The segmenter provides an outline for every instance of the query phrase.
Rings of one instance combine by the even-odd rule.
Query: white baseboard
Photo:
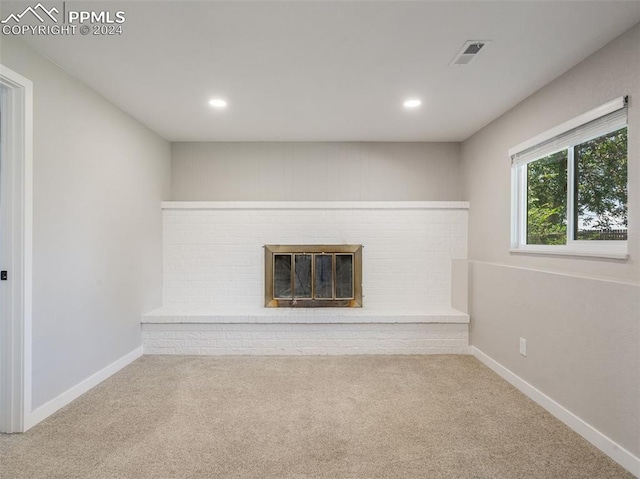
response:
[[[24,432],[28,430],[74,400],[117,372],[138,358],[142,356],[143,352],[142,345],[107,366],[40,407],[25,416]]]
[[[623,467],[636,476],[640,478],[640,459],[597,430],[548,396],[472,345],[470,349],[474,356],[500,376],[565,424]]]

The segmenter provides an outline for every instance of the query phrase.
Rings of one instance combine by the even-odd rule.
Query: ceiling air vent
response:
[[[467,41],[453,59],[450,63],[450,65],[466,65],[470,63],[486,46],[486,45],[491,42],[487,41],[474,40],[476,41]]]

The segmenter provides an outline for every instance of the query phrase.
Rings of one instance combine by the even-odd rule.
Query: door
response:
[[[32,208],[31,204],[32,132],[32,82],[0,64],[0,433],[21,432],[29,428],[28,417],[31,407],[31,229]]]

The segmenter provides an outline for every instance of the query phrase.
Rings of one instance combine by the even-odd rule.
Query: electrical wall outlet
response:
[[[519,347],[519,351],[521,355],[526,357],[527,353],[526,352],[526,339],[522,338],[520,338]]]

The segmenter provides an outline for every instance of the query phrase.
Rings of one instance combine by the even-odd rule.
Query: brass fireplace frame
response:
[[[265,245],[265,307],[348,307],[359,308],[363,306],[362,293],[362,245],[343,244],[335,245]],[[332,255],[332,272],[333,276],[332,287],[332,298],[316,298],[314,290],[314,275],[315,261],[311,261],[311,267],[312,289],[311,298],[298,298],[284,299],[274,297],[274,258],[275,254],[289,254],[293,255],[300,254],[321,254]],[[351,254],[353,258],[353,296],[349,298],[336,298],[336,278],[335,255]],[[292,293],[294,277],[292,266]]]

